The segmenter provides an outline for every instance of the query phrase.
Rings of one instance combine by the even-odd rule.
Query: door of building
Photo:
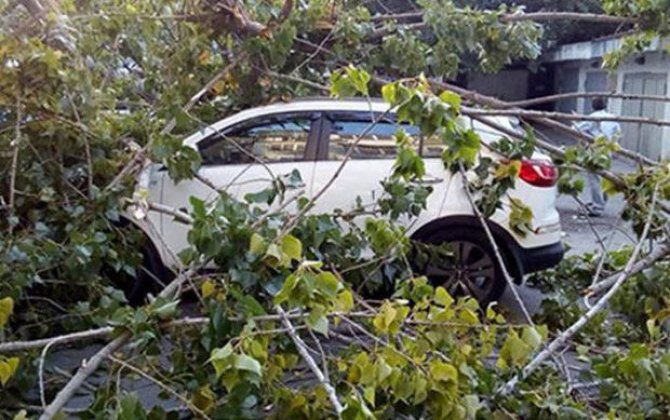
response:
[[[622,123],[623,136],[621,140],[621,145],[626,148],[637,151],[652,159],[659,159],[662,153],[662,127],[637,123]],[[657,73],[642,72],[638,73],[629,73],[624,76],[623,93],[665,96],[667,89],[667,73]],[[622,106],[622,115],[643,117],[659,119],[663,119],[665,108],[665,103],[660,101],[645,101],[634,99],[625,99]]]

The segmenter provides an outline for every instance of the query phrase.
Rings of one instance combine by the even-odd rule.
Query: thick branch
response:
[[[638,273],[650,267],[663,258],[670,255],[670,242],[666,242],[656,247],[643,259],[636,262],[633,266],[631,270],[632,273]],[[586,294],[588,296],[596,295],[611,288],[616,282],[620,273],[617,273],[593,285],[587,289]]]
[[[536,21],[548,21],[565,20],[598,23],[610,23],[614,24],[629,23],[634,23],[636,20],[632,18],[619,16],[598,14],[594,13],[564,12],[536,12],[534,13],[523,13],[502,15],[500,20],[504,22],[514,22],[531,20]],[[370,21],[379,22],[395,20],[414,20],[423,19],[424,11],[412,12],[393,14],[385,14],[372,17]]]
[[[45,410],[39,420],[48,420],[53,418],[60,410],[72,397],[78,389],[85,381],[100,365],[105,360],[114,352],[119,349],[133,337],[131,331],[126,331],[105,346],[88,361],[83,361],[82,365],[77,372],[57,395]],[[178,276],[169,284],[168,284],[158,296],[164,298],[168,298],[174,295],[184,282],[198,272],[196,268],[192,268]]]
[[[539,353],[522,369],[521,373],[517,374],[498,391],[498,395],[505,396],[512,392],[519,382],[522,381],[535,371],[544,361],[560,349],[598,313],[605,307],[605,305],[631,275],[637,272],[633,270],[634,265],[648,234],[653,216],[657,197],[658,187],[656,183],[648,216],[641,236],[635,248],[624,269],[617,277],[616,281],[608,292],[588,311],[566,330],[557,337],[543,350]]]
[[[462,114],[470,116],[476,115],[485,116],[509,116],[525,118],[537,118],[560,119],[574,121],[594,121],[601,122],[605,121],[622,122],[646,124],[660,126],[670,126],[670,121],[664,120],[659,120],[654,118],[627,116],[602,116],[564,113],[560,112],[535,111],[531,110],[511,109],[497,109],[493,110],[485,109],[463,108]]]
[[[437,88],[442,89],[450,90],[460,95],[465,99],[473,103],[493,108],[500,109],[508,108],[508,103],[491,96],[483,95],[478,93],[452,84],[434,81],[430,83]],[[528,117],[528,119],[551,128],[558,130],[578,140],[593,143],[594,138],[570,126],[546,117]],[[649,165],[655,166],[659,163],[636,152],[623,148],[619,148],[615,153]],[[380,80],[378,77],[374,80]]]
[[[284,325],[288,331],[288,334],[295,344],[298,351],[303,359],[307,364],[318,380],[324,388],[336,412],[340,416],[344,409],[338,398],[334,388],[327,379],[315,361],[309,353],[305,344],[296,331],[294,327],[288,318],[286,313],[280,305],[275,305],[275,311],[281,318]]]
[[[70,399],[85,381],[99,366],[102,362],[125,344],[132,336],[131,332],[127,331],[109,343],[99,351],[88,361],[82,359],[82,363],[76,374],[72,377],[65,387],[60,390],[52,402],[46,408],[39,418],[41,420],[49,420],[53,418]]]
[[[641,100],[663,102],[670,102],[670,97],[668,96],[635,94],[616,92],[571,92],[567,93],[564,93],[539,97],[517,101],[507,102],[507,107],[523,107],[559,101],[561,100],[577,98],[583,98],[604,97],[628,100]]]

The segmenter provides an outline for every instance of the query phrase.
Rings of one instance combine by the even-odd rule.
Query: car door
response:
[[[368,112],[324,112],[323,138],[316,169],[317,175],[313,182],[314,193],[325,187],[343,161],[348,149],[353,147],[349,160],[339,175],[316,204],[313,212],[329,212],[337,208],[346,212],[356,208],[357,196],[365,208],[371,210],[375,208],[375,202],[384,194],[381,182],[391,174],[396,155],[396,143],[394,135],[400,127],[413,137],[416,145],[425,158],[426,172],[424,179],[415,181],[430,185],[434,190],[429,198],[427,208],[418,219],[409,220],[405,218],[404,222],[416,226],[439,215],[443,205],[449,175],[444,169],[440,158],[442,149],[437,139],[427,140],[422,138],[417,127],[406,124],[397,124],[392,114],[382,119],[369,129],[372,121],[379,119],[381,115]]]
[[[312,112],[293,112],[277,114],[265,115],[235,124],[199,141],[197,147],[202,157],[202,166],[198,174],[219,190],[223,190],[242,200],[246,194],[259,192],[271,186],[273,177],[291,173],[295,168],[299,171],[307,189],[313,175],[318,141],[320,114]],[[215,199],[219,195],[214,189],[197,179],[188,180],[175,183],[165,173],[163,182],[162,203],[177,209],[189,209],[189,196],[194,196],[207,201]],[[174,221],[168,216],[162,216],[162,234],[169,250],[176,253],[188,246],[187,237],[188,227]]]

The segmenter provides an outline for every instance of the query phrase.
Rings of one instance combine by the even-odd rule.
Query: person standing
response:
[[[584,121],[576,124],[576,128],[582,132],[595,138],[603,136],[611,141],[618,141],[621,135],[621,127],[617,121]],[[601,216],[604,210],[606,202],[606,198],[602,190],[600,176],[592,172],[587,172],[586,179],[592,200],[586,204],[586,209],[589,216],[593,217],[597,217]],[[591,103],[593,111],[590,116],[606,118],[615,116],[607,111],[607,104],[605,99],[601,97],[594,97]]]

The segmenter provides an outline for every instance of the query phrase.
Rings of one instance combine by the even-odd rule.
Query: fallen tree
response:
[[[448,1],[426,2],[420,14],[370,17],[369,10],[334,1],[325,8],[313,2],[131,2],[120,12],[114,2],[63,7],[31,1],[6,6],[5,13],[29,13],[38,25],[27,32],[17,26],[3,27],[0,52],[0,131],[3,184],[0,286],[0,377],[2,414],[13,415],[15,406],[36,407],[25,387],[38,382],[41,397],[40,418],[54,418],[97,370],[107,369],[106,380],[97,386],[89,415],[137,418],[148,415],[135,396],[120,391],[128,373],[149,380],[197,416],[408,417],[470,418],[516,412],[521,416],[606,415],[603,406],[624,396],[628,405],[616,407],[624,415],[654,415],[638,396],[654,400],[653,410],[666,410],[659,383],[636,371],[641,386],[633,387],[618,372],[604,369],[598,357],[645,358],[644,366],[662,365],[665,356],[660,328],[666,307],[646,314],[648,334],[601,325],[600,333],[614,336],[623,356],[610,354],[590,330],[615,296],[650,269],[667,269],[667,167],[638,154],[585,135],[558,120],[600,120],[589,116],[520,110],[525,103],[509,103],[415,74],[426,69],[448,75],[464,54],[479,52],[476,68],[494,71],[512,60],[533,57],[542,30],[535,22],[559,19],[620,22],[662,34],[664,22],[649,21],[654,4],[635,17],[616,2],[607,2],[612,15],[463,11]],[[408,122],[422,127],[423,134],[448,133],[451,139],[463,139],[469,133],[451,122],[465,116],[489,125],[501,134],[500,145],[478,144],[475,154],[461,154],[462,143],[445,141],[444,163],[465,180],[463,187],[485,232],[489,214],[468,174],[476,170],[478,186],[515,181],[518,175],[508,163],[528,156],[513,146],[506,160],[481,169],[480,148],[519,145],[544,148],[562,161],[567,184],[582,170],[600,173],[627,202],[626,216],[639,233],[635,248],[602,255],[609,277],[591,284],[586,293],[603,297],[563,329],[551,329],[535,321],[519,296],[515,296],[526,318],[522,324],[507,323],[495,306],[481,308],[474,300],[455,297],[415,272],[409,259],[412,245],[394,219],[414,214],[407,208],[394,216],[382,206],[350,213],[313,214],[309,211],[346,167],[354,147],[375,123],[356,136],[334,176],[310,197],[269,170],[273,184],[265,194],[278,200],[279,209],[271,211],[253,200],[239,200],[221,190],[212,204],[194,200],[190,209],[174,209],[147,199],[146,163],[161,162],[174,179],[193,178],[216,190],[212,183],[200,175],[198,154],[181,144],[180,136],[242,107],[326,89],[334,95],[370,97],[384,91],[391,107],[420,104],[404,113]],[[150,210],[190,225],[191,248],[181,256],[186,268],[142,307],[130,307],[119,289],[140,267],[142,237],[122,224],[121,214],[145,217]],[[567,349],[579,349],[605,383],[620,385],[621,391],[590,405],[559,391],[573,381],[560,356]],[[86,359],[65,384],[44,380],[50,355],[58,346],[77,346],[94,339],[106,344]],[[563,149],[533,135],[504,128],[486,116],[507,115],[562,130],[583,143]],[[420,156],[398,134],[398,147],[415,165],[399,162],[386,181],[403,188],[415,209],[425,205],[411,180],[422,177]],[[355,290],[392,272],[396,294],[380,301],[360,299]],[[612,152],[640,161],[638,172],[617,175],[609,167]],[[189,292],[198,318],[179,316]],[[409,27],[393,21],[414,22],[426,13],[445,17]],[[475,33],[449,39],[444,32],[470,25]],[[668,122],[644,118],[619,117],[612,120],[661,125]],[[510,287],[516,291],[500,251],[495,252]],[[428,28],[436,38],[428,41],[414,33]],[[353,221],[362,214],[371,217],[363,229]],[[203,275],[200,269],[214,260],[217,270]],[[644,250],[647,239],[658,242],[652,250]],[[494,197],[496,204],[505,199],[505,189]],[[291,203],[300,203],[300,211],[288,212]],[[360,61],[367,70],[346,64]],[[630,344],[642,338],[644,349]]]

